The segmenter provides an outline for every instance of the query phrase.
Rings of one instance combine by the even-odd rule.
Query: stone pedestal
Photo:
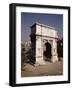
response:
[[[55,62],[58,61],[58,57],[56,56],[52,56],[51,61],[51,62]]]
[[[43,56],[41,57],[36,57],[36,64],[40,65],[44,65],[45,63],[44,59],[43,61]]]

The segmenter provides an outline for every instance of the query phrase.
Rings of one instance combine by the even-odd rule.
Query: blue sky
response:
[[[63,15],[61,14],[50,14],[36,13],[26,13],[22,12],[21,15],[21,40],[24,41],[29,41],[30,39],[30,37],[29,37],[31,29],[30,26],[37,22],[39,23],[48,25],[53,27],[56,28],[57,32],[58,30],[59,37],[62,37],[63,35]]]

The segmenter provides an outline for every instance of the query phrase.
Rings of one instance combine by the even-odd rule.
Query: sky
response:
[[[30,26],[31,26],[37,22],[41,24],[43,24],[51,26],[55,28],[56,28],[56,29],[58,32],[59,37],[62,38],[63,36],[63,15],[61,14],[51,14],[37,13],[26,13],[22,12],[21,15],[21,41],[29,41],[30,39],[29,35],[30,35],[31,30]]]

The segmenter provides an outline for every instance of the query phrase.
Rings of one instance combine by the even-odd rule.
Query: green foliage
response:
[[[58,39],[57,46],[58,57],[63,57],[63,39],[59,40]]]
[[[21,67],[24,68],[24,64],[28,62],[29,62],[30,58],[30,48],[26,48],[26,47],[22,45],[21,50]]]

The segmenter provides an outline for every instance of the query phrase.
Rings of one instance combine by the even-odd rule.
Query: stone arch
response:
[[[31,56],[35,62],[35,64],[45,64],[44,56],[48,57],[49,59],[50,57],[49,61],[51,58],[51,62],[53,62],[58,61],[57,52],[57,44],[56,40],[58,39],[57,30],[56,32],[55,28],[42,24],[37,23],[31,26],[31,36],[30,34],[31,38],[32,40],[33,38],[33,42],[31,39],[31,46],[32,50],[31,48],[32,52],[32,55]],[[47,50],[44,52],[44,44]],[[32,37],[33,36],[35,37]]]

